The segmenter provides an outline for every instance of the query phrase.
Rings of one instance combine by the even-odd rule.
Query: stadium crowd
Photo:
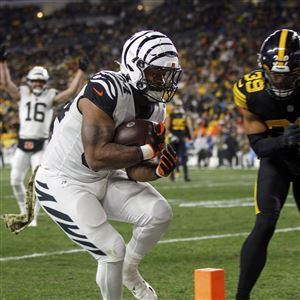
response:
[[[300,20],[298,16],[299,1],[235,1],[165,0],[150,11],[144,10],[141,1],[124,0],[112,1],[90,1],[70,3],[42,17],[37,17],[42,8],[37,5],[23,6],[2,6],[1,10],[5,18],[0,18],[0,43],[6,45],[9,52],[8,59],[13,79],[17,83],[25,82],[27,72],[35,65],[42,65],[48,69],[51,77],[49,83],[59,89],[65,88],[68,84],[67,80],[76,70],[76,62],[80,56],[87,55],[90,61],[88,73],[92,74],[100,70],[112,69],[118,70],[119,66],[114,62],[120,58],[121,50],[119,46],[134,32],[145,29],[156,29],[171,37],[179,51],[183,72],[179,90],[176,96],[183,101],[184,109],[191,119],[194,132],[194,142],[190,152],[198,154],[198,167],[209,165],[208,159],[214,154],[219,158],[217,166],[229,165],[252,166],[254,158],[242,128],[242,120],[232,100],[232,85],[241,75],[257,66],[256,54],[259,50],[261,40],[279,27],[283,28],[300,29]],[[1,90],[0,95],[1,137],[3,147],[13,147],[18,127],[17,105]]]

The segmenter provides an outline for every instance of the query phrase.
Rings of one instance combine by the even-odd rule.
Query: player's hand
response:
[[[4,44],[1,44],[0,47],[0,62],[3,62],[7,60],[7,56],[8,54],[6,50],[6,48]]]
[[[171,145],[167,145],[165,149],[162,150],[160,159],[157,167],[155,172],[158,177],[165,177],[169,176],[171,172],[175,169],[176,165],[177,157],[176,153],[172,147]]]
[[[152,149],[153,153],[153,157],[157,156],[158,153],[164,148],[165,144],[165,127],[162,121],[154,126],[152,131],[148,133],[150,134],[147,136],[145,144],[150,146]]]
[[[285,146],[291,146],[296,144],[300,142],[300,126],[297,124],[290,124],[284,131],[283,135],[283,139]]]
[[[84,56],[80,58],[79,61],[78,68],[82,70],[84,73],[87,69],[89,64],[89,61],[87,57]]]
[[[165,127],[163,122],[161,122],[153,126],[153,130],[150,132],[148,134],[145,141],[145,145],[144,145],[140,147],[143,155],[143,160],[148,160],[153,158],[157,156],[160,151],[164,148],[165,144]]]

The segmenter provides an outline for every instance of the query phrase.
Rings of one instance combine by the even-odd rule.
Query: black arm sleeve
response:
[[[256,134],[252,134],[248,135],[249,142],[251,147],[259,158],[261,158],[271,156],[276,154],[285,147],[284,138],[283,136],[273,137],[269,137],[266,131],[262,133]]]

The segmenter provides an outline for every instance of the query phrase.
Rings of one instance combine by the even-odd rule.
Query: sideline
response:
[[[249,234],[249,232],[245,232],[241,233],[233,233],[217,235],[213,235],[196,237],[185,238],[175,239],[171,239],[159,241],[158,244],[165,244],[183,242],[197,241],[215,239],[236,237],[245,236]],[[71,250],[66,250],[51,252],[35,253],[28,255],[20,256],[4,257],[0,257],[0,261],[3,262],[21,260],[39,257],[43,257],[50,256],[67,254],[74,253],[82,252],[86,252],[86,250],[82,249],[69,249]],[[284,228],[275,230],[275,233],[283,233],[296,231],[300,231],[300,227],[290,227],[288,228]]]

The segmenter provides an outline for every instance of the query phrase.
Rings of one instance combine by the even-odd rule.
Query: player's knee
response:
[[[18,188],[18,185],[19,187],[22,183],[22,181],[23,181],[21,176],[17,176],[17,174],[13,175],[10,178],[10,182],[11,186]]]
[[[274,213],[261,213],[257,215],[256,224],[256,226],[263,235],[272,236],[275,230],[277,221],[279,216],[278,214]]]
[[[23,195],[26,191],[24,184],[21,182],[13,182],[15,181],[11,182],[11,186],[13,190],[14,193],[21,194],[23,193]]]
[[[168,202],[163,199],[159,199],[155,204],[153,208],[153,211],[154,223],[170,223],[172,219],[173,216],[172,209]]]
[[[116,262],[123,261],[125,256],[126,246],[125,242],[122,236],[118,234],[116,234],[111,238],[109,242],[109,245],[106,245],[105,250],[106,255],[100,257],[99,262],[104,263],[111,263]]]

